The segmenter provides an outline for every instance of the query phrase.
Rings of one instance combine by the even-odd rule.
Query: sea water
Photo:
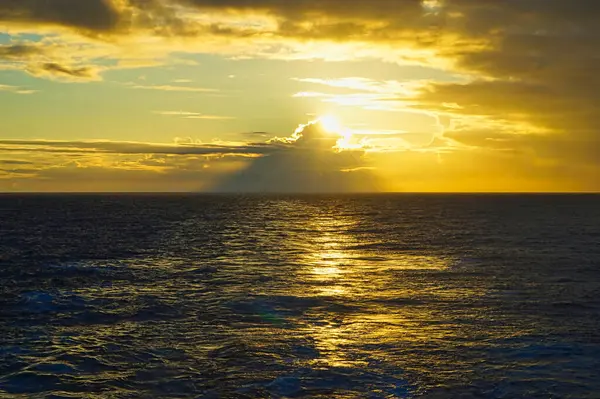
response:
[[[252,195],[106,195],[0,195],[0,397],[12,398],[464,398],[600,398],[600,195]]]

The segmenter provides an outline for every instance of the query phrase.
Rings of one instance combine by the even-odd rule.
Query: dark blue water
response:
[[[7,195],[0,198],[0,398],[354,398],[453,397],[519,398],[600,398],[600,195],[409,195],[347,196]]]

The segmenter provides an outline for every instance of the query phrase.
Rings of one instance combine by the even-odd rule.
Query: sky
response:
[[[600,184],[600,1],[592,0],[0,0],[0,192],[201,192],[599,192]]]

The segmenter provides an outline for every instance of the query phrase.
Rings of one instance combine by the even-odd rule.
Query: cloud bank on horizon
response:
[[[319,0],[295,2],[284,0],[5,0],[0,3],[0,79],[0,105],[9,111],[0,123],[0,191],[178,191],[218,189],[238,191],[600,191],[600,34],[600,2],[592,0]],[[291,125],[334,112],[348,128],[343,150],[319,123],[304,126],[302,134],[278,140],[272,138]]]
[[[289,137],[273,137],[265,142],[245,143],[201,143],[179,139],[175,144],[155,144],[135,142],[98,141],[16,140],[0,140],[0,151],[7,153],[29,153],[37,155],[43,154],[43,158],[51,161],[45,163],[9,160],[0,161],[0,172],[34,181],[38,184],[54,184],[57,176],[67,178],[70,183],[77,182],[76,188],[81,191],[94,191],[104,183],[112,183],[114,178],[106,170],[118,171],[123,184],[131,183],[128,179],[135,179],[135,172],[148,174],[148,187],[169,180],[176,183],[189,185],[186,190],[220,192],[265,192],[282,193],[305,192],[378,192],[380,188],[365,156],[366,150],[359,144],[352,145],[342,131],[333,131],[320,119],[302,125]],[[234,172],[226,168],[232,162],[245,163],[244,167]],[[152,179],[153,173],[162,176]],[[89,181],[90,176],[95,176],[94,180]]]

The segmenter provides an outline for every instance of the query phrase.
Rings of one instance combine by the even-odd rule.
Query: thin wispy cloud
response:
[[[187,119],[191,119],[214,120],[227,120],[236,119],[235,117],[229,116],[216,115],[206,114],[196,112],[178,111],[155,111],[155,113],[165,116],[178,116]]]
[[[349,77],[345,78],[328,79],[316,78],[293,78],[292,80],[309,85],[328,86],[333,92],[311,91],[304,91],[293,94],[292,98],[314,98],[326,103],[330,103],[342,106],[359,107],[366,110],[395,112],[402,110],[409,112],[412,104],[418,101],[419,92],[431,82],[423,81],[400,82],[391,80],[383,81],[361,77]]]
[[[33,94],[38,92],[38,90],[34,90],[21,87],[17,86],[8,85],[0,84],[0,92],[7,92],[11,93],[27,95],[28,94]]]
[[[76,153],[121,154],[157,154],[180,155],[215,155],[219,156],[236,155],[244,155],[253,156],[268,153],[273,150],[273,146],[267,144],[257,143],[232,144],[226,143],[206,143],[178,142],[174,144],[149,143],[139,142],[98,140],[80,141],[52,140],[5,140],[0,140],[0,153],[3,152]]]
[[[400,99],[396,98],[391,95],[368,93],[336,94],[320,92],[299,92],[292,95],[295,98],[316,98],[323,102],[336,104],[342,106],[350,106],[373,110],[389,111],[394,112],[399,110],[399,107],[402,103]]]
[[[426,82],[414,81],[409,82],[389,81],[379,81],[363,77],[348,77],[346,78],[329,79],[315,78],[293,78],[293,80],[304,83],[328,86],[333,88],[337,88],[384,94],[399,97],[412,97],[416,95],[419,88],[425,86]]]
[[[152,90],[171,92],[185,92],[208,93],[215,93],[221,91],[213,88],[195,87],[189,86],[167,85],[144,85],[132,84],[134,85],[127,85],[133,89]]]

